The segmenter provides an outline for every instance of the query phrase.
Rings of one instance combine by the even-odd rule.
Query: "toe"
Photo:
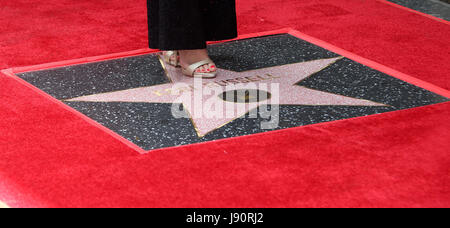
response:
[[[205,73],[206,71],[205,67],[204,66],[200,66],[202,67],[197,68],[196,72],[199,73]]]
[[[216,65],[214,64],[209,64],[209,69],[211,72],[215,72],[217,69]]]
[[[216,64],[206,64],[208,65],[204,65],[198,68],[197,69],[195,72],[200,73],[205,73],[216,72],[217,68],[215,65]]]

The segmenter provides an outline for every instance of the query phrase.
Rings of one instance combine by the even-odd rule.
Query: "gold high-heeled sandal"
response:
[[[179,59],[180,58],[179,55],[178,51],[164,51],[162,55],[164,62],[175,67],[181,67]]]
[[[187,76],[197,78],[215,78],[217,75],[217,71],[211,72],[196,72],[197,69],[203,66],[210,64],[214,64],[214,62],[210,59],[206,59],[193,64],[192,64],[186,68],[182,67],[182,73]]]

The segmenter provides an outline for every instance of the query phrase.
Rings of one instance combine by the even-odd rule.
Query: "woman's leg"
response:
[[[181,63],[185,66],[208,58],[206,47],[206,41],[213,41],[233,38],[237,36],[235,4],[234,0],[148,0],[147,4],[148,8],[149,40],[149,44],[150,48],[165,50],[180,50]],[[215,66],[212,64],[199,68],[199,71],[215,71]]]
[[[199,0],[201,15],[202,13],[202,28],[205,39],[205,41],[216,41],[230,39],[237,37],[237,30],[236,13],[235,0]],[[182,65],[188,65],[209,58],[206,49],[201,49],[199,50],[189,50],[180,52]],[[214,64],[209,64],[208,66],[204,66],[198,70],[200,71],[207,72],[212,71],[216,71],[216,68]]]
[[[200,4],[202,5],[204,29],[205,36],[207,41],[217,41],[231,39],[237,37],[237,32],[236,9],[235,0],[201,0]]]

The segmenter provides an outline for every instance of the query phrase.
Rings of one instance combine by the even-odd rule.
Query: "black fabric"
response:
[[[147,0],[148,13],[149,39],[149,47],[154,49],[169,50],[178,50],[201,49],[206,48],[206,41],[215,41],[235,38],[237,35],[236,11],[235,0]]]

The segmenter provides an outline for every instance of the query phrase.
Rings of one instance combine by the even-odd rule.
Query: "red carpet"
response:
[[[450,207],[450,158],[448,153],[450,146],[450,102],[446,103],[384,114],[292,129],[271,133],[156,151],[143,156],[114,138],[13,80],[0,75],[0,199],[13,207],[45,206],[56,207],[317,207]],[[446,41],[450,34],[447,24],[373,0],[309,1],[248,0],[239,2],[240,34],[291,27],[367,58],[449,90],[448,78],[450,67],[446,64],[450,49]],[[0,35],[0,68],[30,65],[144,48],[146,44],[145,1],[45,1],[20,1],[2,2],[0,21],[2,28]]]

